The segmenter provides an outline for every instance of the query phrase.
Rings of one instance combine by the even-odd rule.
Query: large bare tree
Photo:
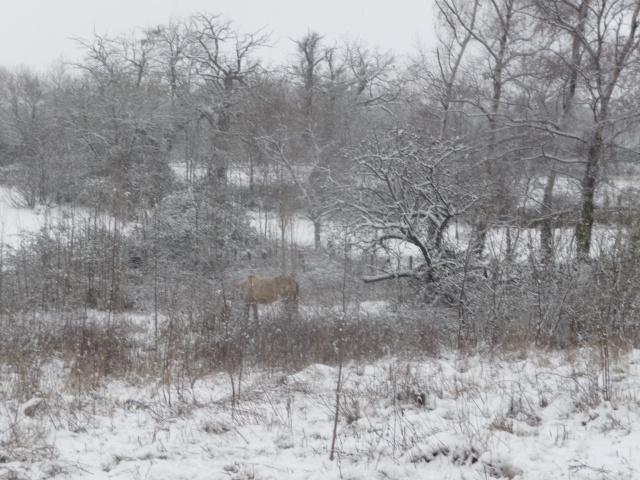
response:
[[[601,163],[606,145],[606,137],[617,119],[614,104],[615,93],[622,76],[629,73],[636,75],[631,66],[638,63],[637,49],[640,42],[640,33],[637,28],[640,12],[640,0],[602,0],[589,6],[591,10],[588,20],[588,26],[580,37],[586,58],[581,71],[593,123],[586,140],[587,149],[586,164],[581,183],[580,215],[575,232],[578,256],[584,258],[589,256],[591,248],[593,227],[595,219],[595,198],[596,186],[599,179]]]
[[[401,244],[412,245],[419,253],[419,260],[407,268],[395,269],[392,265],[378,273],[364,278],[366,283],[402,277],[416,278],[431,283],[460,266],[457,262],[462,252],[450,235],[449,229],[453,220],[465,214],[477,202],[477,197],[461,181],[466,175],[464,157],[468,152],[468,146],[459,142],[440,143],[424,133],[400,129],[390,131],[374,132],[353,156],[353,173],[339,187],[346,193],[342,202],[343,210],[365,249],[376,249],[391,250]]]

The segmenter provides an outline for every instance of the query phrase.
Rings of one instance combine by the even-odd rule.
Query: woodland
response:
[[[156,379],[167,405],[185,399],[198,381],[214,373],[227,375],[234,409],[242,397],[243,377],[256,370],[294,372],[316,363],[339,366],[335,421],[338,426],[343,363],[388,358],[436,358],[444,353],[495,355],[532,348],[550,353],[587,350],[595,355],[594,404],[615,398],[613,361],[640,344],[640,224],[637,217],[640,176],[640,0],[435,0],[437,42],[406,52],[391,52],[348,37],[334,42],[315,30],[289,42],[287,61],[267,65],[261,57],[272,41],[268,29],[245,33],[222,14],[198,13],[124,34],[74,39],[84,53],[81,61],[56,65],[45,72],[0,66],[0,188],[11,208],[40,215],[40,228],[10,236],[3,220],[0,232],[0,370],[11,379],[1,398],[27,401],[40,393],[52,361],[65,364],[64,385],[73,395],[87,395],[110,380]],[[233,286],[248,275],[274,276],[282,274],[295,278],[299,286],[298,312],[286,315],[280,303],[260,307],[259,321],[247,317]],[[27,458],[36,449],[11,436],[0,459]],[[412,390],[415,400],[423,405],[427,397]]]
[[[349,325],[349,355],[379,355],[383,350],[436,351],[441,347],[494,349],[519,341],[556,349],[585,343],[637,342],[637,207],[639,17],[640,1],[544,0],[471,1],[437,0],[437,43],[399,57],[351,38],[329,44],[317,31],[291,41],[289,62],[263,67],[258,53],[271,42],[267,31],[241,32],[224,16],[201,13],[123,35],[75,39],[84,52],[84,60],[37,73],[26,67],[0,70],[0,165],[3,185],[13,206],[28,209],[45,206],[44,226],[0,250],[0,316],[13,334],[2,336],[11,345],[21,344],[12,335],[47,334],[45,343],[67,341],[37,327],[42,312],[60,319],[80,356],[89,329],[107,327],[86,324],[87,310],[105,311],[117,322],[122,311],[153,312],[155,351],[177,325],[184,335],[200,332],[193,341],[203,368],[220,368],[230,355],[220,331],[220,305],[234,304],[233,284],[248,274],[287,274],[299,279],[303,321],[295,333],[301,352],[270,352],[280,363],[331,359],[340,324]],[[361,319],[358,303],[377,300],[389,312],[380,326]],[[303,229],[312,240],[299,243],[294,231]]]

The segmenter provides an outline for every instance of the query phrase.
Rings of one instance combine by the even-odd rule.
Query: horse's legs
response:
[[[254,319],[256,324],[258,324],[259,323],[258,318],[258,307],[257,302],[252,303],[252,304],[254,315]]]
[[[293,297],[295,298],[287,298],[283,301],[284,305],[285,311],[289,320],[298,313],[298,302],[297,298]]]

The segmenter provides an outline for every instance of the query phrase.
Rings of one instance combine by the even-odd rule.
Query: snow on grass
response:
[[[268,165],[255,166],[253,173],[253,183],[260,185],[291,185],[293,182],[289,170],[266,164]],[[192,180],[201,179],[205,177],[209,169],[206,165],[194,165],[189,168],[182,162],[174,162],[169,165],[175,176],[181,181],[188,181],[188,175],[192,175]],[[251,183],[250,166],[231,166],[226,173],[226,179],[229,184],[238,187],[249,187]],[[296,165],[295,172],[299,179],[307,179],[311,171],[311,167],[304,165]]]
[[[510,248],[513,261],[525,263],[534,255],[541,251],[540,230],[532,228],[509,228],[510,241],[508,239],[507,228],[497,228],[489,230],[487,236],[484,253],[490,258],[502,261],[507,259]],[[591,257],[595,258],[606,252],[611,252],[614,245],[621,232],[620,227],[611,227],[595,224],[592,232]],[[569,262],[576,256],[575,229],[571,228],[555,228],[554,233],[554,247],[556,259],[561,262]],[[511,247],[508,246],[511,241]]]
[[[305,246],[309,247],[314,245],[314,231],[313,222],[302,216],[296,215],[286,221],[285,228],[285,239],[288,243],[292,243],[301,246]],[[280,241],[282,234],[281,230],[282,224],[280,217],[277,213],[264,211],[260,212],[254,211],[249,212],[251,226],[263,237],[272,240]]]
[[[64,206],[52,206],[38,205],[33,209],[18,207],[12,202],[12,198],[18,198],[15,192],[5,187],[0,186],[0,245],[4,244],[13,248],[19,247],[21,243],[21,237],[25,234],[38,232],[46,225],[52,226],[64,221],[68,222],[88,220],[92,216],[97,215],[84,208],[76,208]],[[98,218],[104,224],[111,227],[113,220],[110,216],[104,213],[99,213]]]
[[[41,207],[31,210],[23,208],[18,208],[13,205],[11,201],[11,191],[3,187],[0,187],[0,228],[1,242],[15,248],[20,242],[20,236],[23,231],[34,232],[40,229],[45,223],[45,209]]]
[[[601,402],[596,356],[587,350],[570,353],[539,352],[499,359],[448,354],[440,358],[411,361],[394,358],[345,366],[335,461],[329,462],[337,369],[326,365],[312,365],[292,375],[255,371],[245,372],[240,401],[233,405],[229,375],[220,373],[199,380],[191,387],[177,388],[161,381],[109,381],[90,393],[74,395],[66,384],[64,363],[49,366],[37,400],[29,399],[20,405],[1,395],[0,477],[25,478],[283,479],[388,479],[459,478],[572,479],[637,478],[640,471],[640,405],[636,396],[640,383],[640,351],[623,355],[614,366],[614,392],[612,402]],[[11,388],[6,377],[3,389]]]
[[[509,228],[509,241],[506,227],[491,228],[487,234],[484,253],[488,258],[503,261],[507,258],[510,250],[512,259],[520,263],[526,263],[531,255],[541,251],[540,232],[537,228]],[[409,243],[398,240],[385,241],[385,252],[378,251],[378,262],[382,263],[387,262],[387,268],[404,269],[411,263],[416,266],[422,259],[421,253],[417,247]],[[288,220],[285,230],[285,238],[288,244],[306,247],[314,246],[314,230],[313,223],[305,217],[297,215]],[[280,217],[274,212],[250,212],[250,223],[260,235],[271,240],[281,241]],[[445,231],[444,239],[447,246],[456,251],[465,251],[472,240],[472,226],[462,222],[453,222]],[[554,247],[558,261],[568,262],[575,257],[575,249],[574,228],[555,228],[554,233]],[[597,224],[593,227],[593,237],[591,247],[591,256],[596,257],[603,252],[610,251],[620,233],[619,229]],[[328,239],[339,229],[331,222],[324,222],[322,241],[326,246]],[[358,241],[353,238],[352,242],[357,246]]]
[[[601,207],[625,205],[632,201],[640,189],[640,177],[633,175],[611,175],[598,182],[595,194],[595,204]],[[576,202],[580,201],[580,179],[566,176],[558,176],[554,185],[554,195],[556,199],[563,199],[567,201]],[[547,177],[539,177],[533,179],[527,186],[523,199],[523,206],[537,209],[541,207]]]

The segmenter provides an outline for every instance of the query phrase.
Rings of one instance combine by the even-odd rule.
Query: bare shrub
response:
[[[137,330],[132,323],[124,319],[115,319],[105,323],[98,320],[90,320],[85,318],[65,325],[61,330],[56,350],[64,352],[71,365],[71,371],[69,377],[69,387],[75,391],[87,391],[99,386],[105,377],[120,378],[126,377],[133,373],[140,374],[145,361],[141,361],[140,345],[134,344]]]
[[[47,423],[38,418],[33,419],[25,418],[24,411],[18,403],[12,401],[10,407],[4,406],[7,411],[3,412],[0,433],[0,455],[1,463],[18,462],[28,462],[35,458],[46,459],[55,458],[56,454],[55,448],[47,440],[50,431]]]

